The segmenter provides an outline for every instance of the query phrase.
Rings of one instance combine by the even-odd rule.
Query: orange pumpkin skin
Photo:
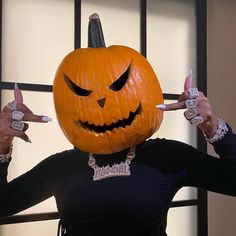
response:
[[[152,68],[146,59],[139,53],[129,47],[116,45],[105,48],[87,48],[74,50],[66,56],[61,63],[57,71],[54,82],[53,89],[55,109],[59,123],[64,133],[70,142],[75,146],[86,152],[98,154],[107,154],[117,152],[129,147],[132,147],[144,141],[148,138],[159,128],[162,121],[163,112],[156,108],[156,104],[163,104],[163,95],[157,78]],[[72,83],[87,91],[91,91],[88,95],[82,96],[75,93],[65,81],[66,76]],[[127,79],[123,86],[118,90],[112,90],[111,85],[120,78],[127,71]]]

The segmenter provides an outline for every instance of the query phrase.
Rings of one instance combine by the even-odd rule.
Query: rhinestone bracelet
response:
[[[0,154],[0,163],[5,163],[10,162],[11,158],[12,150],[12,143],[9,148],[9,150],[7,154]]]
[[[213,137],[209,138],[207,136],[204,132],[204,134],[206,141],[208,141],[210,143],[214,143],[214,142],[222,140],[228,131],[228,128],[225,122],[224,121],[224,120],[218,118],[217,121],[218,119],[218,125],[215,135]]]

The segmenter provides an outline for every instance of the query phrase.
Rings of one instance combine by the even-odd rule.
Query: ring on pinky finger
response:
[[[193,117],[190,121],[191,124],[196,126],[203,123],[204,121],[203,117],[198,115],[198,116]]]

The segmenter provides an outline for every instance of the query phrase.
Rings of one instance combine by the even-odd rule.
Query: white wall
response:
[[[236,0],[208,0],[208,96],[215,111],[218,114],[231,124],[232,128],[236,131],[236,121],[235,117],[236,113],[236,108],[235,104],[236,100],[236,29]],[[209,236],[236,236],[236,200],[235,198],[213,193],[209,193],[209,208],[208,206],[209,214]]]

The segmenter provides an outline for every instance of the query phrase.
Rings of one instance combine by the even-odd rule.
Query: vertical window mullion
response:
[[[196,0],[196,8],[197,26],[196,24],[197,30],[197,85],[198,89],[207,95],[207,45],[206,41],[207,29],[207,1],[203,0]],[[198,236],[208,236],[208,230],[207,219],[208,215],[207,210],[207,190],[198,189]],[[197,133],[197,148],[201,151],[207,153],[207,144],[202,133],[198,128]]]
[[[81,47],[81,0],[74,0],[74,20],[75,18],[74,23],[74,48],[76,49]]]
[[[140,0],[140,33],[141,41],[140,50],[141,54],[145,57],[147,56],[147,1],[145,0]]]

